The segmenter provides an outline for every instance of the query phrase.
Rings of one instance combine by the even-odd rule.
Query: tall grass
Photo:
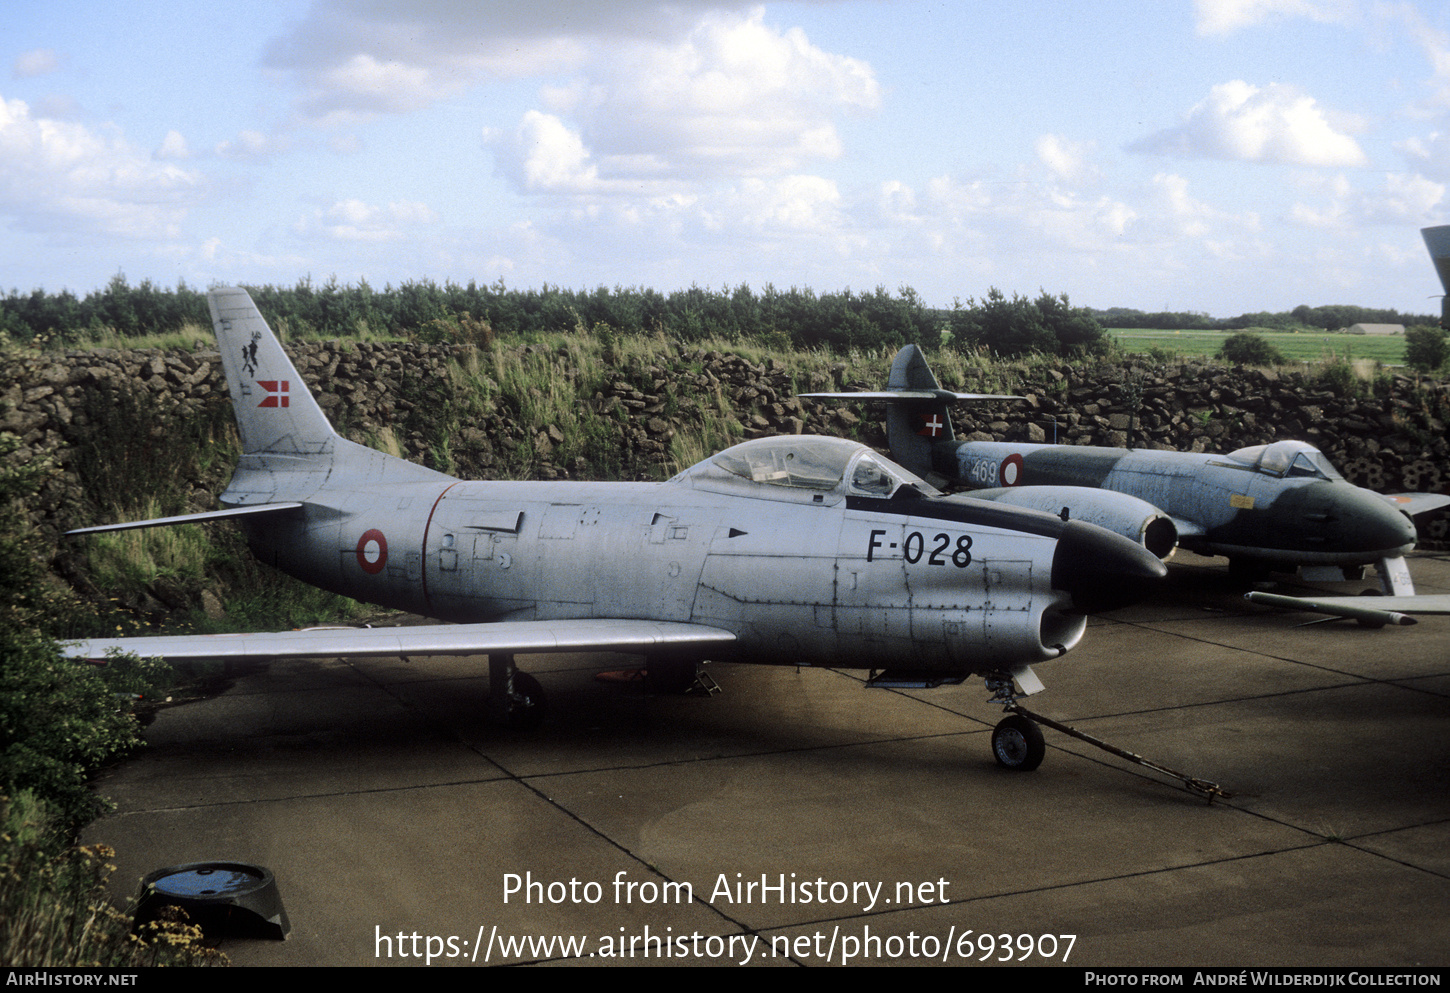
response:
[[[0,796],[0,962],[10,967],[115,968],[166,965],[227,965],[227,956],[206,945],[199,927],[177,919],[159,920],[132,934],[131,918],[113,906],[105,884],[116,867],[108,861],[115,853],[105,845],[67,846],[58,843],[45,806],[27,791],[19,791],[12,797]]]
[[[161,527],[95,534],[89,538],[87,552],[94,581],[104,588],[138,584],[143,585],[165,578],[184,582],[201,580],[204,576],[211,542],[201,524],[184,524]],[[152,519],[163,516],[154,496],[115,512],[114,520]]]

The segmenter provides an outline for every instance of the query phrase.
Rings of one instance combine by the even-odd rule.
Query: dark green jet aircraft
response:
[[[1180,545],[1199,554],[1228,556],[1231,567],[1248,574],[1304,568],[1309,579],[1360,579],[1364,565],[1375,564],[1388,594],[1411,595],[1414,589],[1403,556],[1414,547],[1418,535],[1410,516],[1450,503],[1450,498],[1430,494],[1384,496],[1348,483],[1321,452],[1303,441],[1283,440],[1220,454],[1065,445],[963,441],[954,437],[948,408],[951,401],[1019,398],[943,391],[916,344],[905,346],[893,361],[887,390],[879,392],[802,394],[806,396],[885,401],[890,452],[895,461],[924,478],[940,477],[973,488],[969,496],[1087,521],[1132,539],[1165,560]]]

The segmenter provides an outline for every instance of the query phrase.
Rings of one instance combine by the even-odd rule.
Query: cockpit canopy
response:
[[[683,472],[674,479],[699,488],[751,494],[762,498],[797,502],[834,503],[846,495],[887,499],[909,487],[914,494],[933,495],[940,492],[908,471],[861,444],[843,439],[804,435],[760,438],[733,446]]]
[[[1318,449],[1302,441],[1284,440],[1265,445],[1246,447],[1230,453],[1227,457],[1236,462],[1250,466],[1257,472],[1278,477],[1303,478],[1319,478],[1329,480],[1339,480],[1343,478],[1324,455]]]

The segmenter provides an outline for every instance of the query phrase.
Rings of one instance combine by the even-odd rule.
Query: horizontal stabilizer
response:
[[[280,658],[379,657],[597,651],[639,653],[659,649],[701,648],[728,645],[737,639],[732,632],[697,624],[627,619],[566,619],[550,621],[525,621],[374,628],[315,628],[273,633],[164,636],[91,640],[63,644],[63,652],[71,658],[100,659],[114,651],[174,661],[206,659],[257,660]]]
[[[1412,517],[1445,507],[1450,505],[1450,495],[1435,493],[1405,493],[1403,494],[1380,494],[1380,496],[1398,509]]]
[[[241,517],[273,514],[300,509],[305,505],[296,502],[282,503],[230,508],[214,511],[137,521],[126,522],[75,529],[65,532],[66,535],[76,535],[130,530]]]

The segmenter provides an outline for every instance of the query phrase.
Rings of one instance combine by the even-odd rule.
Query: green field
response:
[[[1375,360],[1386,365],[1403,365],[1406,340],[1403,335],[1357,335],[1329,333],[1320,331],[1286,332],[1266,330],[1254,330],[1278,349],[1289,362],[1318,362],[1332,358]],[[1225,338],[1233,332],[1215,331],[1182,331],[1139,329],[1108,329],[1124,352],[1145,353],[1152,349],[1188,358],[1216,355]]]

